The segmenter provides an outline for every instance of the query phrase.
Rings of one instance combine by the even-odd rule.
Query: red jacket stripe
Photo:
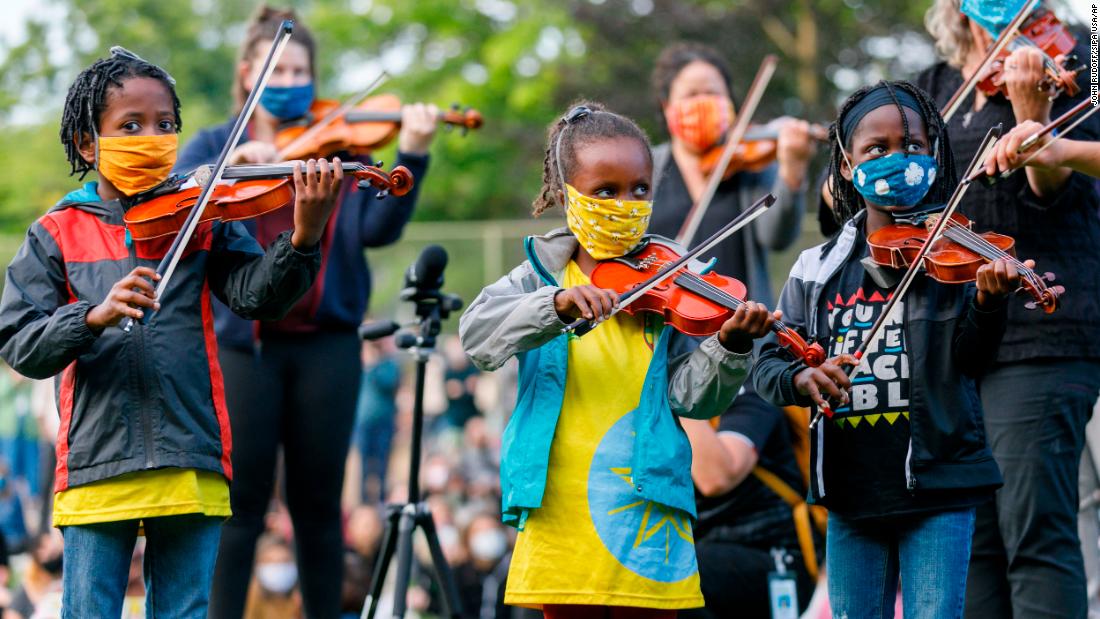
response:
[[[60,492],[68,489],[68,479],[69,433],[73,410],[76,372],[76,362],[74,361],[62,372],[59,393],[59,403],[60,423],[56,447],[55,492]]]

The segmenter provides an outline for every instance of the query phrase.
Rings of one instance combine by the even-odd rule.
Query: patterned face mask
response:
[[[859,193],[871,203],[882,206],[894,206],[911,207],[920,203],[928,193],[937,175],[936,159],[929,155],[893,153],[889,155],[865,161],[852,169],[852,182]]]
[[[599,260],[621,257],[635,247],[647,230],[652,210],[652,201],[638,200],[599,199],[584,195],[571,185],[566,184],[567,193],[566,214],[568,227],[592,257]]]
[[[704,94],[691,97],[671,103],[666,107],[665,116],[670,133],[685,143],[695,152],[702,152],[719,143],[731,126],[734,118],[733,103],[725,96]]]

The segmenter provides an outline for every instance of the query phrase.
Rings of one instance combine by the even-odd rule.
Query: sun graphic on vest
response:
[[[634,413],[628,413],[618,420],[602,438],[591,463],[588,484],[589,512],[598,534],[606,549],[625,567],[638,575],[661,582],[676,582],[697,573],[691,517],[686,513],[643,498],[634,487],[631,465]]]

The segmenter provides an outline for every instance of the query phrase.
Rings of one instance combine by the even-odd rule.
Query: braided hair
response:
[[[175,82],[168,73],[161,68],[144,60],[121,47],[112,47],[110,58],[100,59],[78,74],[67,94],[63,110],[60,132],[60,139],[71,167],[70,175],[80,174],[81,181],[88,172],[94,169],[94,164],[84,160],[80,153],[80,146],[85,138],[98,134],[101,114],[105,110],[110,87],[120,88],[127,79],[141,77],[156,79],[165,85],[172,98],[176,132],[181,130],[180,102],[174,87]]]
[[[632,138],[642,144],[652,163],[651,145],[644,131],[630,118],[608,111],[601,103],[580,101],[571,106],[570,112],[549,126],[546,152],[544,157],[542,187],[537,198],[533,201],[533,213],[536,217],[562,203],[557,193],[564,195],[566,190],[562,185],[562,179],[568,182],[575,171],[578,147],[601,140],[619,138]]]
[[[840,129],[846,116],[856,104],[873,91],[885,86],[901,115],[906,145],[909,141],[910,131],[909,122],[896,94],[896,90],[900,90],[912,96],[919,104],[921,117],[925,125],[937,165],[940,172],[924,200],[924,204],[941,204],[947,201],[958,182],[954,158],[945,123],[935,102],[922,89],[907,81],[881,81],[876,84],[864,87],[853,94],[842,104],[836,122],[829,128],[829,139],[832,146],[828,171],[830,192],[833,198],[833,216],[840,225],[864,208],[864,201],[852,182],[841,175],[844,156],[841,151],[842,146],[847,149],[850,145],[852,135],[840,136]],[[841,138],[845,140],[846,144],[841,145]]]

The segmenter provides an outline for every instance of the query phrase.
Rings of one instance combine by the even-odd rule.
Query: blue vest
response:
[[[503,434],[501,470],[503,522],[522,530],[531,510],[541,507],[546,485],[551,445],[564,398],[568,353],[568,335],[561,335],[540,347],[518,354],[519,372],[517,405]],[[668,345],[673,329],[662,328],[642,388],[638,407],[633,412],[634,443],[631,463],[633,492],[639,499],[655,502],[696,516],[691,468],[692,457],[690,443],[670,407],[668,397]],[[537,260],[529,239],[526,245],[528,258],[546,285],[557,286],[556,281]]]

